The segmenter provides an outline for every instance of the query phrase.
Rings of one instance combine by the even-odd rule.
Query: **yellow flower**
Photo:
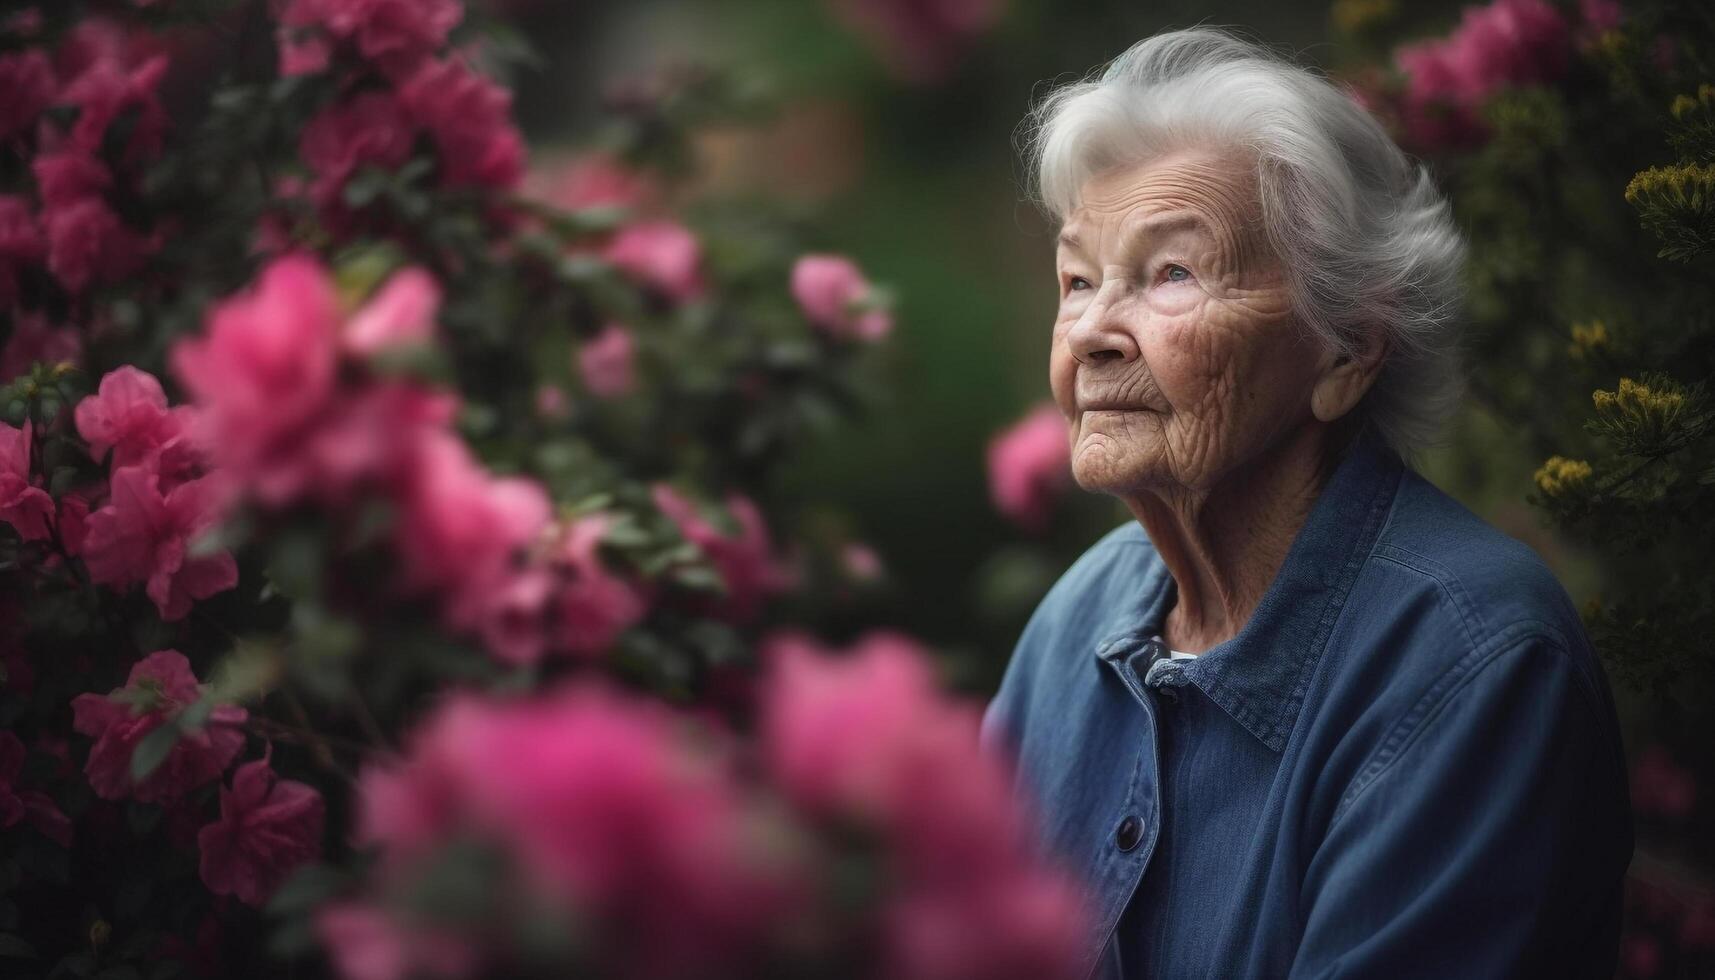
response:
[[[1705,83],[1700,85],[1695,96],[1684,94],[1676,96],[1670,107],[1670,112],[1676,120],[1683,121],[1691,114],[1700,110],[1715,107],[1715,85]]]
[[[1535,482],[1546,496],[1556,496],[1582,485],[1591,477],[1593,470],[1589,463],[1581,460],[1569,459],[1556,455],[1549,458],[1534,474]]]
[[[1609,335],[1602,320],[1595,320],[1587,324],[1574,323],[1571,327],[1572,342],[1568,348],[1570,356],[1582,361],[1598,350],[1609,347]]]
[[[1652,206],[1699,213],[1715,199],[1715,166],[1701,166],[1694,164],[1652,167],[1635,175],[1625,190],[1625,200],[1637,207]]]

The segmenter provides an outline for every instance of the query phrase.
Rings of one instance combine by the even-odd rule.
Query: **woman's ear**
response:
[[[1322,359],[1319,375],[1311,392],[1311,409],[1316,418],[1325,423],[1333,422],[1344,416],[1357,405],[1379,374],[1391,347],[1378,331],[1371,335],[1365,349],[1350,354],[1331,352]]]

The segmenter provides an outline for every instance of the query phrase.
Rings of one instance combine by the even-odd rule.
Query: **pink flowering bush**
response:
[[[1045,403],[1034,408],[1020,420],[991,439],[986,457],[992,502],[999,512],[1028,530],[1041,530],[1047,524],[1054,502],[1070,484],[1070,448],[1066,419],[1056,405]]]
[[[1077,895],[1028,848],[1029,815],[1014,808],[1006,762],[978,751],[974,707],[940,695],[925,651],[898,634],[873,633],[843,655],[818,648],[817,569],[836,568],[840,587],[882,580],[883,556],[814,525],[776,477],[783,464],[863,404],[856,373],[894,326],[888,296],[850,259],[797,246],[803,217],[747,201],[744,222],[720,221],[724,203],[697,185],[695,120],[730,121],[750,109],[717,74],[667,71],[617,88],[603,145],[536,174],[504,84],[509,49],[457,0],[31,3],[0,21],[0,560],[0,958],[32,975],[458,977],[506,975],[701,976],[1049,977],[1063,975],[1084,937]]]
[[[1032,858],[1022,816],[1012,809],[1005,764],[977,750],[975,709],[948,703],[937,692],[923,650],[905,637],[878,632],[840,658],[801,635],[779,635],[768,644],[757,765],[742,766],[744,745],[729,734],[600,685],[576,684],[522,703],[455,696],[416,731],[403,763],[363,773],[361,833],[379,859],[362,895],[325,907],[316,922],[343,976],[375,980],[440,969],[527,972],[553,961],[612,977],[740,976],[764,962],[793,975],[820,975],[813,964],[838,962],[850,975],[899,978],[1067,976],[1077,957],[1081,910],[1065,879]],[[450,862],[479,879],[483,895],[522,895],[523,908],[484,901],[480,917],[440,924],[404,899]],[[563,916],[571,909],[581,926],[533,948],[500,924],[500,916]],[[857,897],[842,894],[831,870],[849,860],[881,861],[886,885]],[[416,958],[424,940],[451,951],[439,964]]]
[[[1478,139],[1486,131],[1479,111],[1484,101],[1501,89],[1554,81],[1565,72],[1569,59],[1569,30],[1563,16],[1545,0],[1496,0],[1487,7],[1466,7],[1460,24],[1447,38],[1422,41],[1398,49],[1396,65],[1407,81],[1401,110],[1409,138],[1420,146],[1431,147],[1467,143]]]

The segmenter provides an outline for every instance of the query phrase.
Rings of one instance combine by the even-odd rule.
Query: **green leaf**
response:
[[[175,722],[166,722],[147,734],[138,744],[133,753],[130,765],[131,778],[138,783],[145,780],[164,762],[184,733]]]
[[[284,916],[305,913],[340,893],[348,884],[348,876],[343,872],[327,864],[311,863],[302,866],[281,884],[265,906],[264,911],[271,916]]]

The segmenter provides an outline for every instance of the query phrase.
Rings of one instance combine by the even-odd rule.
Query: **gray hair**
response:
[[[1267,238],[1283,263],[1296,318],[1334,352],[1351,356],[1379,337],[1389,343],[1388,359],[1358,411],[1391,447],[1409,456],[1432,442],[1457,406],[1464,381],[1459,352],[1465,243],[1428,171],[1408,158],[1369,112],[1323,75],[1222,30],[1200,26],[1146,37],[1088,79],[1057,87],[1035,105],[1021,130],[1024,152],[1034,173],[1037,203],[1054,222],[1066,221],[1086,180],[1114,167],[1140,163],[1168,151],[1194,145],[1246,149],[1254,160]]]

